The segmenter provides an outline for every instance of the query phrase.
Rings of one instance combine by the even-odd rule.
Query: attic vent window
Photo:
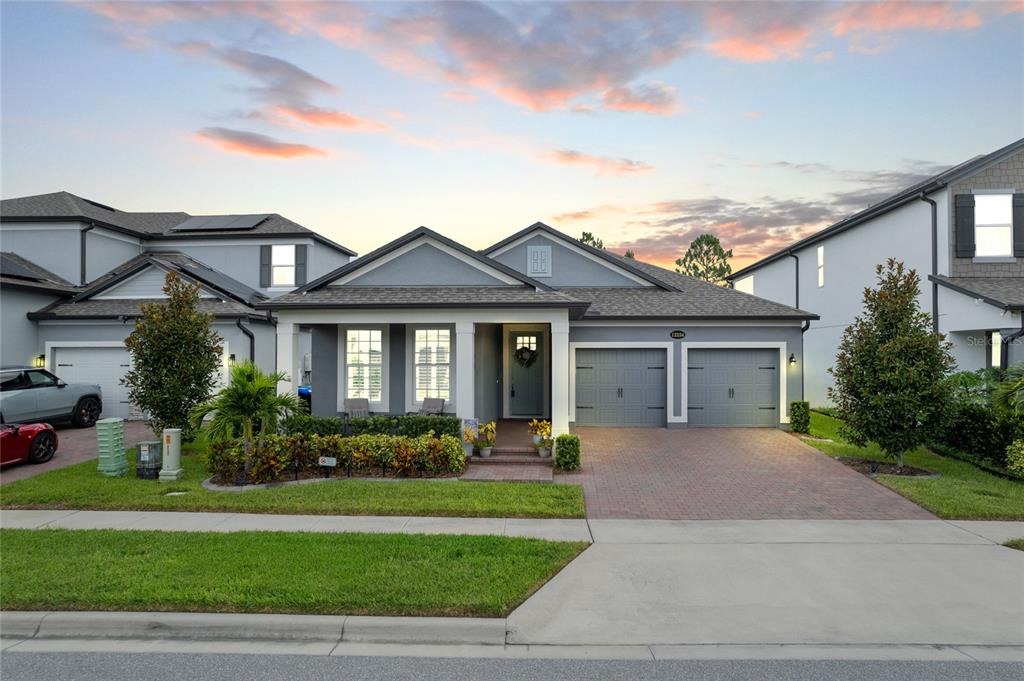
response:
[[[552,277],[551,246],[527,246],[527,275],[531,277]]]

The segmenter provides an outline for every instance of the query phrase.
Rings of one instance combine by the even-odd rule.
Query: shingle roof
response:
[[[728,279],[733,280],[780,258],[795,250],[814,244],[836,233],[844,231],[915,200],[920,196],[929,194],[968,174],[972,173],[982,168],[1024,148],[1024,137],[990,153],[976,156],[896,193],[872,206],[845,218],[783,249],[731,274]]]
[[[88,300],[60,302],[28,315],[30,319],[66,318],[117,319],[124,317],[141,317],[141,305],[147,303],[160,303],[165,301],[157,299],[86,299]],[[217,317],[247,317],[264,318],[256,310],[242,303],[232,300],[224,301],[212,299],[201,299],[198,305],[199,312],[212,314]]]
[[[929,275],[930,280],[957,292],[983,300],[988,303],[1007,310],[1019,310],[1024,309],[1024,278],[1017,277],[995,278],[961,277],[948,277],[940,275]]]
[[[127,212],[77,196],[65,191],[0,200],[0,221],[22,221],[85,220],[113,229],[127,232],[146,240],[172,240],[217,238],[221,237],[242,238],[255,236],[298,235],[312,238],[334,249],[355,256],[354,252],[278,214],[273,214],[252,229],[244,230],[219,230],[175,233],[172,229],[191,218],[191,214],[184,212]]]
[[[12,287],[43,291],[50,291],[60,294],[71,295],[78,291],[77,287],[57,275],[29,260],[12,252],[1,252],[0,257],[0,284]]]

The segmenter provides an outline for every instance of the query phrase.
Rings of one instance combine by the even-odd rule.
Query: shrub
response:
[[[285,420],[282,425],[282,432],[286,434],[312,434],[321,435],[342,434],[355,435],[370,434],[401,435],[409,437],[418,437],[432,432],[438,436],[446,434],[459,438],[461,431],[461,422],[456,416],[422,416],[418,415],[398,416],[379,415],[347,419],[348,431],[345,430],[346,421],[339,417],[329,417],[305,415],[295,415]]]
[[[581,444],[578,436],[570,434],[561,434],[556,439],[554,464],[557,469],[568,471],[577,470],[581,464]]]
[[[1018,439],[1011,443],[1007,448],[1005,453],[1006,463],[1006,469],[1012,474],[1018,477],[1024,478],[1024,440]]]
[[[431,416],[410,415],[396,417],[398,434],[413,437],[423,436],[432,432],[437,436],[448,435],[459,439],[461,432],[461,420],[455,416]]]
[[[244,468],[244,450],[238,441],[211,442],[206,455],[206,466],[214,481],[225,484],[233,484]]]
[[[808,433],[810,425],[810,407],[808,401],[792,401],[790,408],[790,422],[792,431],[799,433]]]
[[[323,417],[304,414],[289,416],[282,422],[282,431],[286,434],[326,435],[343,434],[343,420],[339,417]]]

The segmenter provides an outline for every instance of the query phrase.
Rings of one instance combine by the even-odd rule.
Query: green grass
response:
[[[176,611],[496,617],[506,615],[586,547],[586,543],[489,536],[285,533],[271,532],[208,533],[96,530],[0,530],[2,542],[0,600],[6,610]]]
[[[877,475],[876,480],[939,516],[949,519],[1024,520],[1024,484],[989,474],[966,462],[940,456],[922,447],[905,456],[905,464],[938,473],[938,478],[919,478],[885,475]],[[838,431],[841,422],[835,418],[812,411],[810,435],[830,439],[834,442],[805,441],[810,445],[833,457],[845,456],[879,460],[887,459],[875,444],[862,448],[844,441]]]
[[[1019,539],[1008,540],[1004,545],[1006,547],[1022,551],[1024,551],[1024,538],[1017,538]]]
[[[200,482],[208,477],[199,454],[182,456],[185,479],[174,484],[134,478],[134,451],[129,451],[129,478],[109,478],[96,473],[96,462],[86,462],[11,483],[0,488],[0,508],[117,510],[207,511],[298,514],[453,516],[466,517],[584,518],[583,490],[577,485],[529,483],[469,482],[445,480],[415,480],[389,481],[352,479],[237,492],[213,492],[202,487]],[[186,492],[179,496],[165,496],[169,492]]]

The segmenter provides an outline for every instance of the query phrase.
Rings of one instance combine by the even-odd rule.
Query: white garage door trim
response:
[[[664,342],[638,341],[630,342],[608,341],[600,342],[569,342],[569,365],[570,369],[569,386],[569,394],[570,421],[576,422],[576,349],[639,349],[664,350],[666,354],[666,417],[667,423],[678,423],[686,421],[685,416],[674,416],[675,393],[676,389],[674,366],[674,342]],[[685,415],[685,389],[682,398]]]
[[[681,361],[683,367],[688,367],[688,349],[777,349],[779,354],[779,389],[780,423],[790,423],[787,398],[788,360],[786,353],[787,347],[787,342],[770,342],[759,341],[737,342],[722,341],[720,342],[685,342],[681,343],[682,354]],[[682,421],[685,422],[688,406],[688,382],[686,372],[684,372],[681,396]]]

